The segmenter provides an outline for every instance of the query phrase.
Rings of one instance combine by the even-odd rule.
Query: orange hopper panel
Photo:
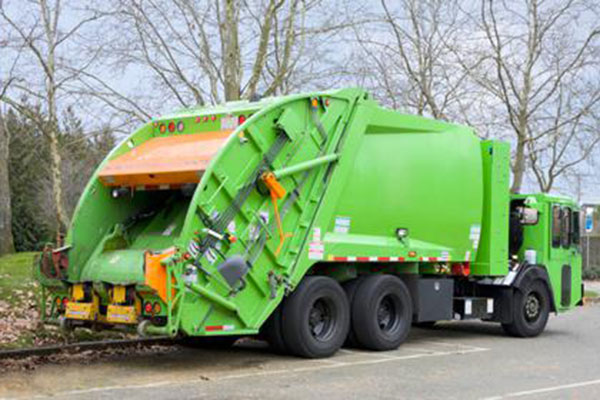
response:
[[[219,131],[217,132],[205,132],[198,134],[176,135],[152,138],[126,153],[108,162],[99,174],[99,178],[105,186],[124,186],[133,187],[137,186],[174,185],[199,182],[202,173],[227,139],[232,131]]]

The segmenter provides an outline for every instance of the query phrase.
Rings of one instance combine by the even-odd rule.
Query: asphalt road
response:
[[[432,330],[414,329],[408,341],[396,351],[378,353],[344,349],[333,358],[322,360],[307,360],[270,354],[262,342],[247,342],[227,351],[176,349],[161,355],[116,356],[108,360],[86,364],[48,365],[31,372],[0,372],[0,398],[50,397],[61,399],[191,399],[195,398],[220,399],[366,399],[544,399],[600,399],[600,305],[590,305],[560,316],[552,317],[544,334],[536,339],[517,339],[504,336],[498,325],[475,322],[450,322]]]

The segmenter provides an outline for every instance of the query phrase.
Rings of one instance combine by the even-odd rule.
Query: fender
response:
[[[521,291],[531,282],[535,280],[541,280],[546,287],[551,302],[550,306],[552,312],[556,312],[557,310],[550,280],[545,266],[540,264],[525,264],[518,272],[511,286],[516,289]]]

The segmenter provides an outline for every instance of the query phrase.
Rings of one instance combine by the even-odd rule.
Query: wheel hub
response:
[[[311,334],[317,339],[324,340],[330,335],[333,327],[333,319],[332,310],[326,302],[322,300],[317,300],[313,305],[309,313],[309,319],[308,321]]]
[[[525,312],[525,316],[528,321],[533,321],[537,319],[540,315],[541,305],[540,300],[535,293],[530,293],[527,297],[524,310]]]
[[[397,311],[394,303],[392,299],[387,296],[381,300],[377,309],[377,321],[379,328],[383,331],[388,331],[392,330],[396,326],[397,318]]]

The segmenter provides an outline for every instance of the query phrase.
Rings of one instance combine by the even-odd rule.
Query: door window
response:
[[[561,214],[561,231],[560,233],[561,237],[560,241],[563,248],[569,248],[571,244],[572,239],[571,220],[571,209],[563,206]]]
[[[572,213],[572,244],[576,246],[580,244],[580,214],[577,210]]]
[[[561,243],[561,209],[559,205],[554,205],[552,212],[552,247],[560,247]]]

